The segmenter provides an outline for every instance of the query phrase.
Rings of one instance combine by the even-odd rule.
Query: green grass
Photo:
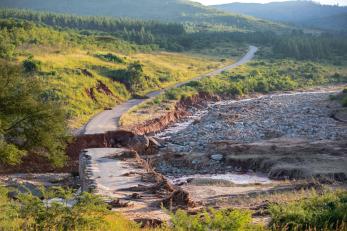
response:
[[[21,64],[27,71],[41,79],[46,87],[44,97],[62,102],[65,106],[67,113],[66,117],[69,122],[70,128],[78,128],[89,120],[92,116],[106,108],[114,106],[130,98],[132,94],[142,95],[152,91],[171,86],[178,82],[187,80],[231,62],[231,59],[222,59],[214,56],[208,57],[195,54],[166,52],[157,50],[155,51],[149,46],[136,45],[111,36],[106,37],[93,34],[84,34],[77,31],[56,29],[21,20],[0,20],[0,37],[2,41],[0,48],[0,56],[12,62]],[[112,80],[113,74],[126,69],[132,64],[137,62],[141,63],[143,70],[141,77],[144,83],[135,88],[127,86],[121,82]]]
[[[252,218],[252,211],[245,209],[207,209],[192,216],[183,210],[170,213],[171,220],[170,225],[163,225],[163,227],[140,229],[139,225],[129,220],[118,213],[108,210],[108,206],[102,201],[100,197],[85,193],[76,197],[71,189],[54,188],[46,189],[42,189],[42,193],[45,200],[52,198],[63,198],[63,203],[54,203],[49,206],[42,200],[35,196],[25,193],[18,193],[18,200],[13,200],[8,197],[8,189],[0,186],[0,229],[5,231],[30,230],[99,230],[132,231],[144,230],[153,231],[206,231],[210,230],[221,231],[245,231],[268,230],[267,227],[261,224],[255,224]],[[308,193],[303,197],[299,197],[294,200],[292,195],[289,200],[284,200],[280,194],[278,200],[270,202],[269,212],[272,220],[268,227],[273,230],[333,230],[342,231],[346,229],[347,191],[324,191],[319,193],[313,190]],[[76,202],[72,207],[68,207],[64,204],[74,197]]]
[[[255,225],[251,223],[252,219],[250,211],[244,210],[218,210],[210,209],[210,210],[193,215],[188,215],[184,210],[179,210],[175,213],[171,217],[174,228],[174,230],[181,231],[206,231],[210,230],[221,231],[230,231],[265,230],[265,227]]]
[[[116,63],[106,61],[95,56],[94,54],[105,54],[99,50],[92,52],[79,49],[57,53],[53,51],[52,53],[37,51],[31,51],[35,59],[40,61],[42,70],[39,76],[46,84],[48,93],[65,102],[71,127],[77,127],[88,121],[91,116],[107,107],[110,107],[120,103],[130,98],[131,94],[127,88],[121,83],[116,81],[112,81],[109,74],[111,70],[118,70],[125,69],[129,63],[139,60],[143,67],[143,75],[146,79],[146,85],[142,85],[136,94],[145,94],[151,91],[170,86],[178,82],[192,78],[199,74],[204,73],[223,64],[214,59],[200,58],[196,56],[176,53],[159,52],[153,53],[135,53],[130,55],[126,55],[114,52],[112,53],[124,58],[125,63]],[[102,81],[112,93],[111,96],[97,90],[98,81]],[[94,89],[95,99],[91,98],[87,93],[87,89]],[[89,76],[83,73],[84,68],[94,76]]]
[[[274,204],[270,207],[271,219],[272,217],[271,226],[276,230],[342,230],[346,230],[347,226],[347,191],[339,191],[337,192],[329,192],[322,195],[316,194],[309,198],[286,204]]]
[[[143,123],[148,120],[162,116],[168,111],[174,109],[177,102],[183,98],[193,96],[199,93],[205,93],[213,95],[227,95],[236,97],[258,93],[264,94],[277,91],[288,91],[325,85],[343,83],[347,83],[347,68],[333,65],[307,61],[299,61],[284,59],[269,60],[261,59],[260,60],[251,62],[249,64],[241,66],[223,74],[198,81],[191,82],[179,88],[170,90],[152,100],[149,100],[138,106],[133,108],[122,116],[120,121],[122,126],[128,128]]]

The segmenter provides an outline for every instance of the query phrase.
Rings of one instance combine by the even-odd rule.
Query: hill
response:
[[[346,30],[347,20],[346,13],[347,15],[347,7],[343,7],[326,5],[321,5],[317,3],[309,1],[287,1],[285,2],[274,2],[265,4],[249,3],[233,3],[221,5],[215,5],[214,7],[219,10],[235,13],[245,14],[264,19],[292,23],[297,25],[308,26],[320,29],[335,30]]]
[[[37,10],[80,15],[85,16],[94,16],[123,17],[139,19],[156,20],[175,22],[190,22],[204,24],[202,23],[225,25],[229,26],[234,30],[266,30],[282,28],[282,25],[250,17],[227,13],[189,1],[183,0],[142,0],[138,1],[118,0],[103,0],[105,1],[91,0],[87,1],[81,0],[48,0],[44,1],[38,0],[1,0],[0,7],[7,8],[17,8]]]

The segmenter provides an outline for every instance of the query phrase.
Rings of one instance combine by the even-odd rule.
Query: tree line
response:
[[[300,30],[294,30],[283,33],[279,33],[275,31],[236,31],[218,30],[212,25],[205,25],[206,28],[201,29],[199,25],[190,24],[188,25],[176,23],[166,23],[154,21],[147,21],[119,18],[77,16],[62,14],[38,12],[28,10],[2,9],[0,12],[0,18],[25,20],[54,27],[59,30],[72,29],[77,30],[78,34],[89,36],[112,36],[123,40],[141,45],[156,45],[162,49],[173,51],[188,51],[194,49],[206,48],[222,42],[236,43],[234,42],[253,44],[261,46],[267,46],[273,48],[273,55],[283,58],[308,59],[319,59],[330,58],[334,56],[343,56],[347,51],[347,42],[346,35],[342,34],[307,34]],[[8,26],[0,25],[3,28]]]

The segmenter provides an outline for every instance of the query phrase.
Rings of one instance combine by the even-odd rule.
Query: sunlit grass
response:
[[[96,49],[68,48],[54,47],[50,46],[38,48],[34,46],[27,48],[25,53],[18,57],[18,63],[24,60],[31,54],[33,58],[41,63],[41,72],[40,77],[44,81],[48,91],[54,91],[54,95],[62,99],[66,106],[68,120],[71,128],[76,128],[87,122],[92,116],[108,107],[114,106],[130,98],[130,94],[123,84],[111,80],[108,76],[108,72],[114,70],[125,69],[129,63],[139,61],[143,66],[145,76],[148,76],[149,80],[160,84],[136,93],[139,94],[144,94],[152,91],[171,86],[179,82],[187,80],[233,61],[225,59],[222,63],[219,59],[213,58],[201,57],[189,54],[164,52],[121,54],[122,53]],[[110,62],[99,57],[98,54],[105,54],[110,52],[124,59],[125,63],[120,63]],[[113,95],[112,97],[96,90],[97,82],[100,81],[107,86]],[[94,89],[94,94],[96,99],[92,99],[87,93],[88,89]],[[87,75],[82,71],[87,70],[92,76]],[[139,118],[142,120],[146,118]]]
[[[212,94],[226,94],[238,96],[251,94],[256,92],[261,93],[267,93],[275,91],[284,91],[314,87],[331,84],[347,83],[347,68],[329,64],[325,64],[308,61],[305,62],[285,59],[280,60],[256,60],[226,72],[220,75],[204,79],[188,87],[183,86],[178,89],[170,90],[164,94],[147,101],[133,108],[123,115],[120,120],[121,125],[126,128],[130,128],[143,124],[147,121],[159,118],[165,115],[168,111],[173,111],[177,102],[183,97],[196,95],[201,92]]]

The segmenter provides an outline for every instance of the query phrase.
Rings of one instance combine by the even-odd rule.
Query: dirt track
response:
[[[104,111],[95,116],[84,126],[77,132],[77,135],[90,134],[95,134],[104,133],[108,131],[113,131],[118,129],[119,120],[122,114],[126,112],[131,108],[145,101],[147,99],[132,99],[128,101],[109,110]],[[152,92],[145,96],[149,98],[152,98],[160,94],[169,89],[179,87],[191,81],[194,81],[220,74],[224,71],[237,67],[246,63],[251,60],[254,56],[258,49],[254,46],[250,46],[248,53],[244,56],[237,62],[233,64],[216,70],[210,73],[202,75],[188,81],[176,84],[172,87],[165,89]]]

